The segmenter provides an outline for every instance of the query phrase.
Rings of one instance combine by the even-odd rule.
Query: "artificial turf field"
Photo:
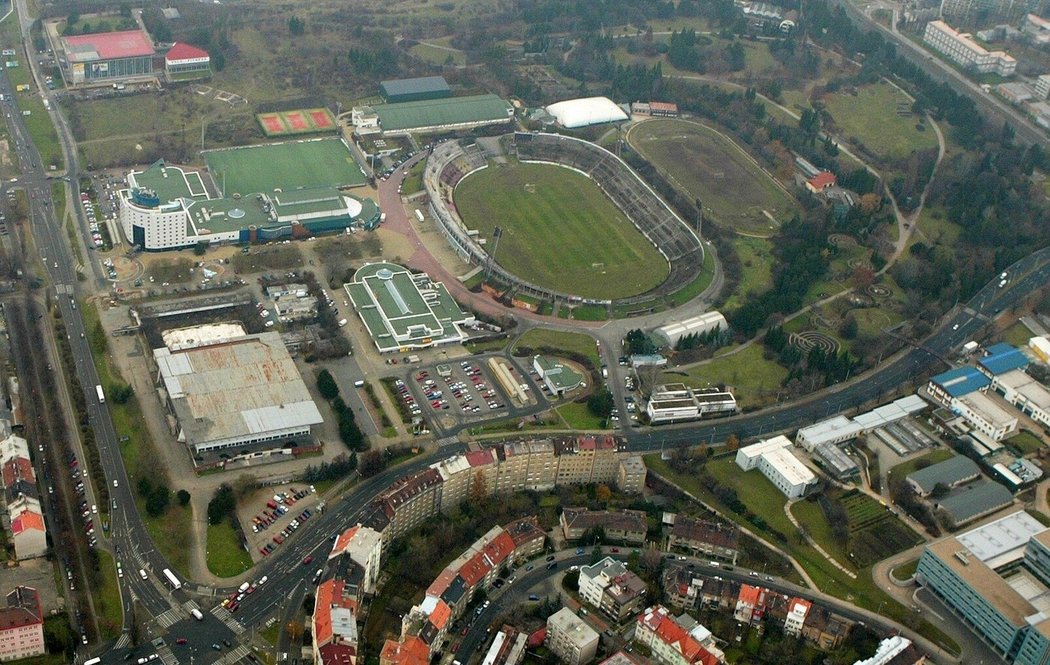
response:
[[[716,223],[723,227],[749,234],[771,235],[777,225],[762,211],[768,212],[778,223],[788,218],[798,209],[794,199],[777,186],[739,146],[717,133],[697,123],[675,120],[652,120],[640,124],[630,130],[628,139],[632,147],[667,174],[691,196],[701,199],[705,208],[710,208]]]
[[[496,254],[496,262],[521,279],[561,292],[597,299],[625,297],[642,293],[659,285],[670,273],[667,261],[590,179],[575,171],[554,165],[518,164],[495,165],[472,174],[460,182],[455,193],[455,205],[468,229],[478,230],[490,252],[494,250],[493,229],[499,225],[504,230]]]
[[[276,189],[287,191],[324,187],[351,186],[362,184],[367,180],[341,139],[318,139],[316,140],[290,141],[237,148],[208,151],[203,153],[211,175],[220,191],[224,188],[227,196],[237,193],[244,195],[263,192],[271,193]]]

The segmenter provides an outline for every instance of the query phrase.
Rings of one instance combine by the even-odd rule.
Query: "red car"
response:
[[[186,638],[180,637],[175,639],[176,644],[181,645],[186,644],[187,642]]]
[[[311,555],[307,555],[302,561],[302,565],[308,565],[312,562],[313,558]]]

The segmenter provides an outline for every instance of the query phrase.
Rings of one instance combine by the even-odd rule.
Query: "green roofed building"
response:
[[[512,122],[514,110],[510,103],[493,94],[480,95],[377,105],[369,107],[354,107],[350,118],[359,134],[374,131],[376,127],[385,133],[400,133],[457,130]]]
[[[334,187],[250,193],[245,195],[213,196],[200,172],[186,170],[158,161],[144,170],[128,173],[128,189],[118,191],[118,220],[130,244],[146,251],[157,251],[189,247],[201,242],[216,244],[228,242],[261,242],[283,238],[298,238],[351,228],[374,229],[382,219],[376,201],[355,196]]]
[[[580,386],[583,380],[583,376],[558,359],[546,356],[536,355],[533,359],[533,366],[544,382],[545,386],[552,394],[560,397]]]
[[[412,274],[404,267],[391,263],[374,263],[363,266],[355,273],[353,281],[343,286],[379,352],[402,352],[444,344],[463,342],[467,336],[461,327],[474,324],[474,316],[462,311],[442,283],[432,281],[426,274]]]
[[[452,91],[445,79],[440,76],[430,76],[417,78],[390,80],[381,82],[379,92],[387,103],[396,103],[436,99],[452,97]]]

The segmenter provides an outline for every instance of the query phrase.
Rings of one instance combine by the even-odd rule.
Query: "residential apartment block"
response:
[[[569,609],[563,608],[549,617],[547,621],[547,646],[560,660],[568,665],[585,665],[595,659],[600,635]]]
[[[715,647],[710,631],[693,621],[694,627],[692,631],[687,631],[670,613],[667,609],[657,605],[647,609],[637,619],[634,639],[650,649],[653,661],[662,665],[717,665],[725,661],[722,652]],[[706,647],[698,637],[706,635],[709,641]]]
[[[590,530],[600,527],[604,530],[604,542],[620,542],[640,545],[644,543],[648,527],[647,515],[644,511],[626,509],[617,511],[592,511],[586,508],[564,508],[560,517],[560,523],[565,540],[575,541],[581,539]]]
[[[641,609],[645,602],[646,585],[638,576],[628,570],[622,562],[607,557],[593,565],[581,567],[579,577],[579,591],[582,599],[618,622],[622,621]]]
[[[668,541],[669,547],[688,551],[695,556],[705,556],[735,563],[739,553],[739,530],[735,525],[708,520],[697,519],[680,514],[675,515]]]
[[[989,51],[979,44],[967,33],[958,32],[943,21],[936,20],[927,23],[923,39],[926,44],[966,70],[978,74],[997,74],[1004,77],[1013,76],[1018,62],[1011,56],[1002,51]]]
[[[381,532],[387,541],[411,531],[439,512],[461,504],[475,491],[483,495],[530,491],[548,491],[561,484],[606,483],[619,486],[625,491],[637,491],[644,483],[644,466],[638,458],[629,454],[623,442],[611,436],[588,436],[561,439],[542,439],[502,443],[494,446],[479,447],[436,463],[422,471],[399,479],[373,501],[361,523]]]
[[[462,613],[477,589],[488,589],[499,574],[518,560],[532,555],[542,550],[545,534],[539,527],[535,516],[516,520],[507,525],[494,527],[463,552],[444,569],[426,590],[423,600],[412,608],[402,619],[401,637],[397,640],[388,640],[384,646],[382,662],[391,665],[407,665],[419,656],[419,643],[426,646],[425,662],[442,647],[451,625]]]
[[[9,661],[27,658],[44,654],[45,648],[43,625],[43,611],[38,592],[30,587],[18,586],[6,596],[6,607],[0,609],[0,661]]]

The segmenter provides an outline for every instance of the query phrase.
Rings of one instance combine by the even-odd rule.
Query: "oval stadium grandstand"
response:
[[[656,247],[670,265],[669,275],[659,286],[644,293],[616,300],[583,300],[599,304],[639,304],[669,295],[689,284],[699,275],[704,263],[704,250],[699,237],[626,163],[609,151],[588,141],[552,134],[519,132],[502,137],[501,144],[510,146],[520,161],[557,164],[577,171],[591,178],[642,234]],[[455,187],[464,176],[475,170],[487,167],[488,159],[477,144],[466,146],[454,140],[438,145],[428,160],[424,176],[432,216],[437,220],[447,240],[460,257],[476,265],[490,266],[489,255],[465,227],[452,200]],[[524,281],[496,264],[489,267],[498,280],[516,286],[520,292],[536,297],[576,301],[581,300],[576,295],[556,292]]]

